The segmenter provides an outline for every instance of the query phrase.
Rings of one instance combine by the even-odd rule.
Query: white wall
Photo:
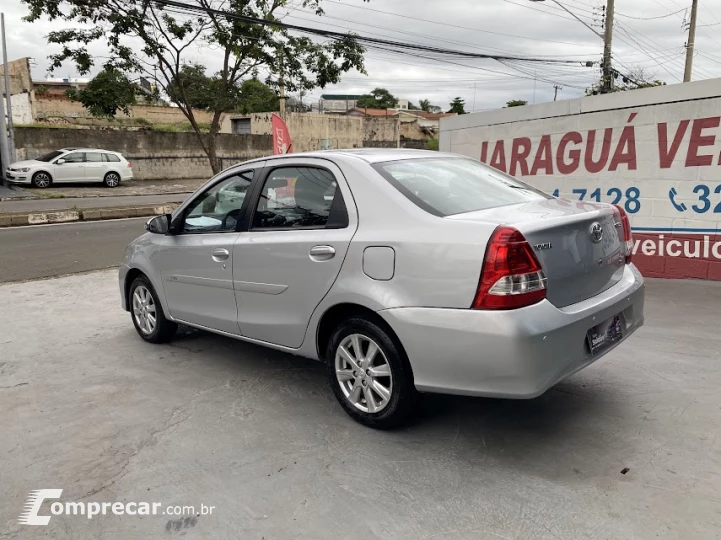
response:
[[[642,263],[651,275],[721,279],[721,256],[714,257],[713,238],[721,238],[721,79],[717,79],[530,106],[526,106],[441,119],[440,149],[474,157],[512,174],[543,190],[571,200],[617,202],[626,208],[637,236],[657,242],[654,256]],[[673,247],[670,255],[657,237],[664,234],[668,237],[702,234],[711,235],[707,256],[686,257]],[[606,159],[601,159],[604,145],[609,149]],[[588,159],[602,162],[597,170]]]
[[[21,93],[17,94],[11,95],[12,113],[13,124],[28,124],[33,122],[32,109],[30,97],[30,93]],[[4,109],[7,113],[7,101],[4,95],[3,97],[4,105]]]

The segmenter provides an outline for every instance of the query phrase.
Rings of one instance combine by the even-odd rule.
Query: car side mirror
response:
[[[151,233],[160,234],[167,234],[170,230],[171,214],[166,214],[164,215],[156,216],[147,221],[145,225],[145,229]]]
[[[65,163],[65,160],[61,158],[62,159],[58,159],[55,163],[59,165]]]

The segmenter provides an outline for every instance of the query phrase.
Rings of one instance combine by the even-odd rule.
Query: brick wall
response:
[[[556,196],[581,204],[599,202],[618,204],[626,209],[637,238],[635,244],[635,261],[646,276],[685,277],[721,280],[721,79],[716,79],[529,106],[519,107],[441,119],[440,149],[467,155],[485,162]]]

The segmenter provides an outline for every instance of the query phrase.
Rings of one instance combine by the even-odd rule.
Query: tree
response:
[[[603,79],[585,91],[587,96],[595,95],[605,93],[611,93],[666,85],[666,83],[660,80],[654,78],[656,74],[648,74],[642,66],[632,69],[626,76],[617,71],[613,70],[614,79],[612,88],[608,92],[604,92]]]
[[[279,103],[280,99],[277,93],[273,89],[255,77],[244,81],[240,87],[240,99],[236,110],[241,113],[246,114],[275,111],[279,110]],[[301,89],[301,96],[305,95]]]
[[[431,104],[429,100],[425,99],[419,101],[420,109],[425,112],[438,113],[442,111],[441,107]]]
[[[364,73],[363,49],[351,34],[330,42],[318,43],[310,38],[291,35],[289,29],[271,25],[284,15],[288,0],[185,0],[183,11],[165,6],[160,1],[138,0],[21,0],[30,7],[25,20],[32,22],[45,16],[57,26],[74,27],[50,32],[47,37],[48,44],[61,46],[60,53],[50,55],[51,69],[59,68],[66,60],[73,61],[81,74],[89,73],[97,61],[89,51],[97,48],[97,42],[105,45],[103,68],[153,77],[155,67],[160,88],[185,115],[196,134],[214,172],[221,170],[216,152],[216,142],[223,114],[234,110],[242,104],[241,82],[255,69],[262,68],[268,75],[264,82],[274,89],[283,84],[289,93],[339,83],[342,74],[354,69]],[[206,74],[204,68],[189,62],[189,54],[196,55],[200,46],[209,48],[222,66],[218,72]],[[213,113],[209,129],[205,134],[196,118],[194,107]],[[322,0],[300,0],[298,7],[310,9],[322,16]],[[259,19],[268,22],[260,25]]]
[[[524,100],[511,100],[506,103],[506,107],[508,108],[513,107],[524,106],[528,104],[528,101]]]
[[[114,118],[120,109],[128,116],[130,115],[129,107],[136,103],[136,87],[121,71],[113,69],[108,69],[102,71],[91,80],[84,89],[69,89],[66,93],[71,100],[80,102],[94,117]]]
[[[357,101],[356,108],[367,108],[386,109],[395,108],[398,103],[398,99],[394,96],[385,88],[376,88],[369,94],[362,95]]]
[[[466,113],[465,108],[464,110],[465,105],[465,101],[459,97],[456,97],[450,104],[450,108],[449,113],[455,113],[461,115]]]
[[[419,110],[421,109],[410,101],[408,103],[408,110]]]

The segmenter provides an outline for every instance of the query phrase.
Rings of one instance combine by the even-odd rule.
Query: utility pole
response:
[[[557,101],[558,92],[563,89],[560,85],[554,85],[554,102]]]
[[[612,92],[614,79],[612,65],[612,45],[615,7],[615,0],[607,0],[605,19],[604,50],[603,61],[603,70],[602,93]]]
[[[557,5],[585,26],[595,34],[604,40],[603,73],[602,77],[601,92],[606,93],[611,91],[613,86],[612,51],[612,42],[615,4],[615,0],[607,0],[605,19],[605,32],[603,36],[558,0],[551,0]],[[533,2],[541,2],[546,0],[529,0]]]
[[[7,49],[5,33],[5,29],[4,12],[0,16],[0,27],[2,35],[3,60],[5,89],[7,108],[7,126],[9,138],[8,139],[8,153],[10,162],[16,161],[15,153],[14,134],[12,115],[11,94],[8,62],[7,57]]]
[[[9,157],[7,135],[5,116],[5,110],[4,99],[2,99],[2,92],[0,92],[0,166],[0,179],[4,184],[6,183],[5,172],[10,164],[11,162]]]
[[[693,62],[693,58],[695,43],[695,37],[697,20],[698,0],[693,0],[692,3],[691,20],[690,20],[688,41],[686,47],[686,57],[684,77],[683,83],[690,82],[692,78]]]

